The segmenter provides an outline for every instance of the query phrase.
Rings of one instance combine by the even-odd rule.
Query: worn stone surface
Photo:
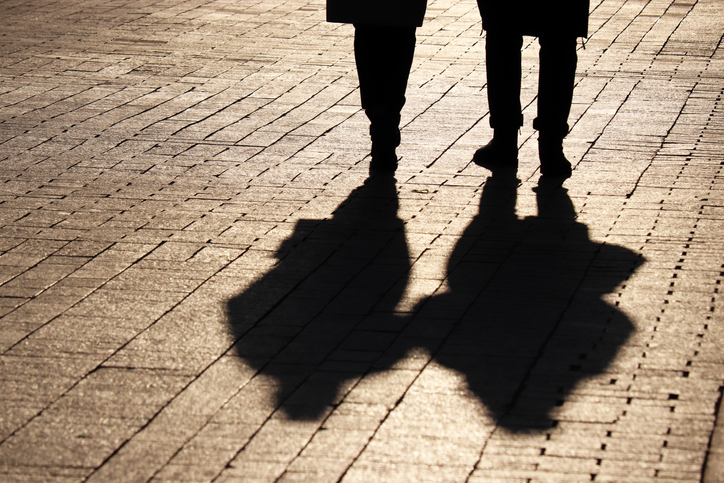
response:
[[[719,481],[724,451],[716,417],[724,375],[721,283],[724,278],[724,45],[724,5],[717,0],[592,0],[589,38],[581,49],[567,152],[575,167],[562,189],[539,183],[536,133],[537,41],[525,41],[522,97],[527,122],[521,131],[518,180],[496,177],[471,162],[473,152],[489,139],[484,44],[475,1],[433,0],[421,29],[403,116],[402,158],[395,180],[367,179],[369,144],[366,119],[360,110],[350,25],[326,24],[320,0],[285,1],[0,1],[0,410],[0,481],[280,481],[348,482],[391,481],[701,481]]]

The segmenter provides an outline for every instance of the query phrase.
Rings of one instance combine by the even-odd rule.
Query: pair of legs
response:
[[[400,143],[400,114],[405,101],[405,93],[414,54],[416,39],[416,26],[384,26],[355,24],[354,51],[360,86],[361,105],[370,121],[370,133],[372,144],[370,171],[394,172],[397,166],[396,148]]]
[[[542,174],[570,177],[571,166],[563,154],[562,143],[569,130],[567,122],[571,107],[577,61],[576,36],[551,34],[540,36],[540,66],[538,100],[538,114],[532,125],[539,131],[539,149]],[[517,134],[523,122],[520,98],[521,82],[521,60],[522,36],[503,30],[488,30],[486,40],[486,63],[490,117],[490,124],[494,131],[494,140],[476,153],[476,162],[484,166],[517,167]]]

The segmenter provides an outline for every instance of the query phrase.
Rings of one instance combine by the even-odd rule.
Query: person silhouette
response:
[[[426,7],[426,0],[400,0],[393,2],[382,0],[351,1],[347,0],[327,0],[327,22],[352,23],[355,28],[354,49],[360,89],[361,105],[370,122],[370,135],[372,143],[370,173],[395,173],[398,161],[396,150],[401,140],[399,127],[401,110],[405,103],[405,94],[416,43],[416,28],[422,25]]]
[[[533,126],[539,133],[539,157],[542,175],[565,178],[571,177],[571,165],[563,153],[563,140],[569,130],[568,122],[572,100],[577,62],[576,43],[578,37],[587,37],[589,0],[557,0],[551,3],[528,0],[522,2],[503,2],[492,0],[477,0],[486,33],[486,60],[487,86],[490,114],[490,125],[494,131],[493,139],[486,145],[476,151],[472,161],[492,171],[517,168],[517,134],[523,123],[520,98],[521,82],[521,50],[524,35],[537,37],[540,45],[539,61],[540,65],[537,111]]]

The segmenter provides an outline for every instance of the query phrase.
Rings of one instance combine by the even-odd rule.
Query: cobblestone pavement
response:
[[[325,23],[322,0],[9,0],[0,8],[0,481],[171,481],[450,482],[701,481],[720,481],[722,441],[715,418],[724,378],[721,283],[724,278],[724,3],[719,0],[592,0],[590,38],[582,48],[567,151],[575,165],[573,176],[559,189],[539,183],[536,136],[529,123],[535,115],[537,41],[525,43],[520,181],[500,178],[471,163],[472,153],[489,139],[484,47],[477,7],[472,0],[434,0],[421,30],[403,120],[402,162],[395,180],[367,179],[369,141],[356,87],[351,26]]]

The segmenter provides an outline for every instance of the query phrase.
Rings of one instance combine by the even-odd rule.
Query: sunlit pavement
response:
[[[527,38],[523,55],[525,118],[517,177],[491,174],[470,161],[475,150],[489,140],[483,37],[475,1],[433,0],[419,36],[404,118],[397,179],[367,178],[368,125],[359,105],[350,26],[325,23],[323,1],[138,1],[0,1],[0,481],[166,481],[453,482],[696,481],[724,480],[716,413],[724,378],[724,298],[719,293],[724,275],[724,3],[719,0],[591,1],[590,38],[579,50],[579,72],[566,151],[576,167],[562,188],[539,180],[536,133],[531,129],[537,88],[537,42]]]

